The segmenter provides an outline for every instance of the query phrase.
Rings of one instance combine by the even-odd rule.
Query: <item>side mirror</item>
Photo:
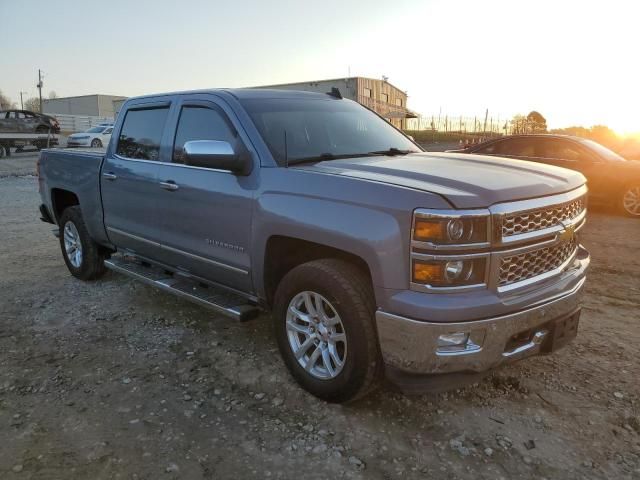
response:
[[[184,145],[184,159],[186,165],[223,170],[227,170],[240,175],[248,175],[251,170],[251,164],[250,157],[236,153],[230,143],[225,141],[205,140],[188,141]]]

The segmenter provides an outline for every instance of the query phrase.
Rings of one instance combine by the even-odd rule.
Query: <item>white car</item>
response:
[[[67,140],[67,147],[94,147],[94,148],[106,146],[110,140],[113,128],[113,124],[100,124],[91,128],[84,132],[79,133],[75,133],[69,136]]]

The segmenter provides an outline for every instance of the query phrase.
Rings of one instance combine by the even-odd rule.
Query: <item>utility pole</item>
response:
[[[41,114],[43,109],[42,98],[42,86],[43,88],[42,75],[40,68],[38,71],[38,76],[39,80],[37,86],[37,87],[39,91],[39,98],[40,112]]]
[[[23,101],[23,94],[27,94],[29,92],[26,92],[20,91],[21,110],[24,110]]]

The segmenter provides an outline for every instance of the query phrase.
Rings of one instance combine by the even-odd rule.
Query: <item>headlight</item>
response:
[[[412,224],[411,265],[411,287],[420,291],[429,291],[433,289],[457,291],[459,287],[480,288],[487,286],[486,274],[489,268],[490,251],[490,212],[486,210],[439,210],[415,209]]]
[[[485,281],[486,261],[485,257],[465,259],[467,258],[435,258],[431,260],[413,259],[412,264],[412,279],[413,283],[426,285],[433,287],[454,287],[476,285],[482,285]]]
[[[488,225],[486,216],[470,217],[461,217],[449,218],[420,213],[417,211],[414,220],[413,239],[422,242],[427,242],[439,245],[447,245],[464,244],[483,243],[488,241]]]

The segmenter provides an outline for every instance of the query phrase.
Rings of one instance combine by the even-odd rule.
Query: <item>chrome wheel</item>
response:
[[[94,139],[91,143],[91,147],[95,148],[102,147],[102,142],[98,139]]]
[[[80,268],[82,263],[82,246],[77,228],[73,222],[70,221],[65,224],[63,231],[65,251],[69,262],[76,268]]]
[[[640,186],[628,188],[623,197],[623,206],[626,212],[627,212],[631,215],[636,216],[640,216]]]
[[[298,363],[313,377],[324,380],[332,379],[338,376],[344,367],[347,354],[347,339],[343,324],[336,310],[326,298],[315,292],[305,291],[296,295],[290,302],[287,310],[286,321],[286,328],[289,345]]]

